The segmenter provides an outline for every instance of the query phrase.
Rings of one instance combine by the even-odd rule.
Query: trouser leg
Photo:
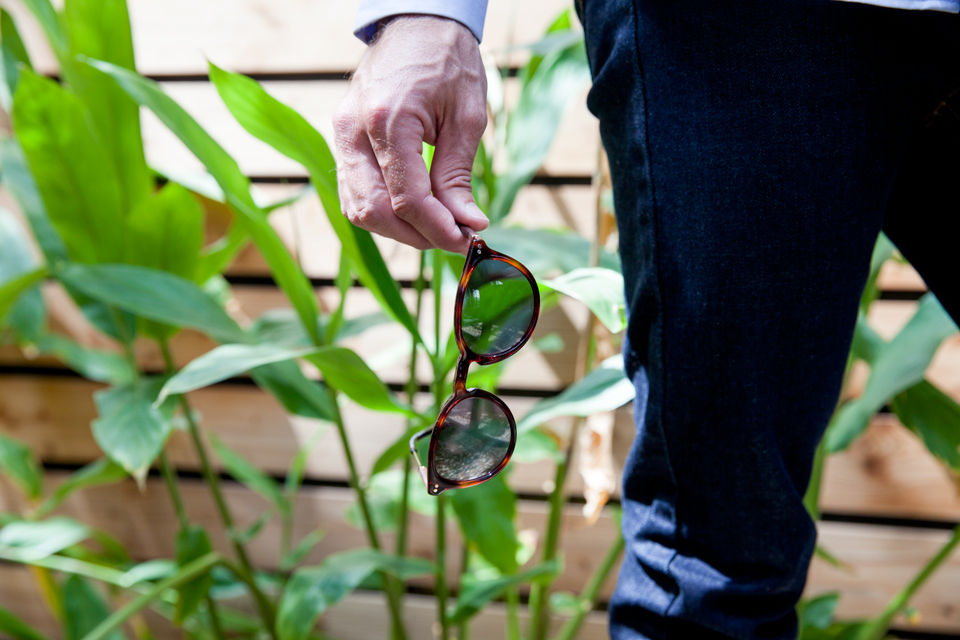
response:
[[[793,638],[797,628],[793,607],[803,588],[816,533],[802,503],[815,448],[834,408],[874,243],[926,95],[944,76],[928,58],[939,44],[956,37],[957,16],[889,10],[839,1],[755,0],[682,3],[659,0],[586,0],[582,13],[595,83],[589,98],[611,161],[629,315],[624,361],[637,389],[637,435],[627,463],[623,489],[623,528],[628,548],[610,610],[614,638]]]

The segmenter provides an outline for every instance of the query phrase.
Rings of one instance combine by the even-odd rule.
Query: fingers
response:
[[[367,121],[370,144],[380,168],[393,213],[398,219],[410,225],[434,246],[451,252],[464,253],[469,249],[469,237],[458,225],[458,219],[432,192],[431,179],[421,155],[423,141],[426,136],[422,120],[416,114],[393,108],[373,111],[368,117]]]
[[[432,248],[433,244],[408,223],[396,216],[393,212],[389,194],[381,171],[368,137],[358,121],[348,116],[338,116],[335,120],[335,140],[338,153],[338,187],[343,214],[356,226],[422,250]]]
[[[442,130],[436,144],[436,148],[430,172],[431,184],[434,196],[451,214],[457,224],[479,232],[489,226],[489,220],[475,203],[472,185],[472,167],[480,139],[486,127],[486,114],[484,106],[480,103],[479,107],[455,119]]]

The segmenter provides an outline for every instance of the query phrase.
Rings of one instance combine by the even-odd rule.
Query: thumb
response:
[[[472,168],[479,141],[479,136],[471,143],[472,136],[444,135],[445,131],[438,138],[430,173],[432,194],[451,212],[457,224],[479,231],[489,227],[489,220],[475,202],[472,186]]]

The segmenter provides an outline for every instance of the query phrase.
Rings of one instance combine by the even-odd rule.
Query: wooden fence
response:
[[[345,74],[356,64],[364,48],[350,33],[357,3],[335,0],[129,0],[139,71],[157,79],[238,161],[265,199],[277,200],[302,187],[303,169],[239,129],[206,78],[206,61],[259,78],[270,93],[293,106],[328,136],[333,107],[346,90]],[[849,566],[842,571],[815,560],[807,593],[842,590],[841,616],[864,616],[876,613],[939,547],[960,515],[957,485],[917,440],[889,415],[881,415],[849,451],[828,460],[822,497],[821,543]],[[0,430],[32,445],[48,468],[51,483],[100,455],[88,427],[96,412],[90,394],[100,386],[76,376],[57,361],[0,347]],[[294,452],[318,424],[286,414],[272,398],[241,378],[190,394],[206,428],[269,473],[283,475]],[[593,228],[594,197],[590,185],[598,142],[597,125],[581,101],[565,119],[540,177],[520,194],[512,218],[529,226],[572,226],[588,236]],[[137,560],[172,556],[176,518],[158,481],[150,480],[141,494],[132,482],[84,491],[67,502],[61,512],[118,535]],[[306,562],[356,546],[364,538],[344,521],[344,509],[352,502],[342,452],[334,433],[329,433],[310,459],[298,509],[297,535],[321,526],[328,534]],[[555,394],[573,381],[575,344],[586,319],[585,309],[567,302],[543,317],[537,334],[559,333],[568,347],[555,355],[524,350],[502,380],[508,402],[519,416],[539,397]],[[315,196],[307,196],[272,218],[285,240],[297,250],[322,302],[336,299],[331,283],[338,265],[337,243]],[[617,532],[608,513],[587,528],[578,505],[569,505],[561,538],[566,567],[557,587],[578,591]],[[510,42],[532,42],[567,3],[563,0],[491,0],[484,45],[496,53]],[[895,626],[906,631],[960,635],[960,558],[955,556],[915,598],[916,627],[899,618]],[[268,309],[287,306],[258,255],[251,248],[229,269],[237,313],[253,319]],[[883,299],[875,304],[871,319],[884,337],[894,334],[910,315],[925,285],[909,268],[890,266],[882,274]],[[377,594],[360,592],[325,615],[322,627],[334,637],[383,638],[388,620]],[[180,473],[190,515],[214,533],[219,549],[228,546],[209,498],[197,478],[198,464],[182,433],[174,433],[169,454]],[[403,431],[402,420],[351,406],[345,413],[359,468],[368,470],[384,445]],[[0,603],[44,631],[58,633],[24,567],[0,563]],[[523,496],[519,511],[520,527],[543,531],[550,466],[514,464],[509,481]],[[150,113],[144,113],[143,126],[148,158],[152,166],[199,170],[199,163]],[[945,342],[927,375],[955,398],[960,398],[960,336]],[[34,62],[46,74],[58,71],[35,23],[16,0],[2,0],[25,33]],[[93,345],[101,341],[70,308],[61,292],[46,290],[57,329]],[[224,487],[241,525],[255,521],[266,503],[236,483]],[[369,360],[381,357],[403,334],[387,327],[370,331],[351,345]],[[430,637],[434,600],[413,595],[407,611],[416,638]],[[381,245],[396,278],[413,279],[416,253],[386,240]],[[269,526],[250,546],[257,566],[275,569],[278,530]],[[182,364],[212,347],[210,340],[187,330],[174,341],[174,355]],[[412,552],[429,558],[433,539],[431,522],[413,517]],[[475,637],[501,637],[503,610],[494,606],[478,620]],[[633,434],[629,406],[617,413],[614,452],[625,452]],[[350,292],[350,313],[372,310],[375,303],[363,289]],[[605,638],[605,615],[594,613],[581,637]],[[388,383],[402,384],[407,366],[398,361],[379,370]],[[147,369],[161,370],[160,355],[145,344],[137,356]],[[16,508],[17,492],[0,480],[0,510]],[[210,204],[211,234],[224,219],[222,207]],[[522,53],[499,53],[500,59],[516,66]],[[575,495],[583,486],[578,475],[570,483]],[[13,209],[11,199],[0,192],[0,204]],[[615,582],[612,576],[602,592],[608,598]],[[415,584],[428,592],[430,580]]]

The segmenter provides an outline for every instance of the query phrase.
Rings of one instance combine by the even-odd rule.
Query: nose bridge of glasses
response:
[[[454,393],[460,393],[466,391],[466,383],[470,361],[462,353],[458,359],[455,372],[454,387]]]

